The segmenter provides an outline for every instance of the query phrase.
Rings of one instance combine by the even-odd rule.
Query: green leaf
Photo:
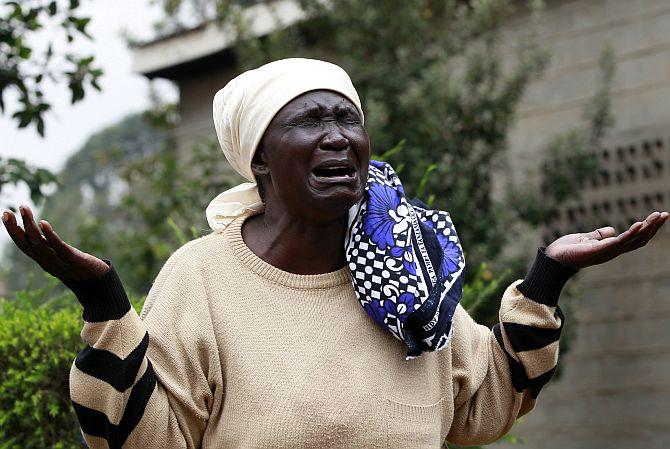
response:
[[[85,94],[82,82],[80,81],[74,81],[69,84],[72,96],[71,97],[71,103],[73,104],[83,99]]]
[[[19,49],[19,57],[23,59],[27,59],[31,56],[32,50],[31,48],[26,47],[22,47],[20,48]]]
[[[41,116],[37,116],[36,119],[36,126],[38,134],[42,137],[44,137],[45,131],[45,126],[44,121]]]
[[[419,185],[415,196],[419,198],[423,196],[427,183],[430,177],[432,172],[437,168],[437,164],[431,164],[426,168],[424,173],[419,182]]]
[[[392,148],[379,155],[375,154],[371,155],[372,160],[384,161],[388,161],[389,158],[395,154],[401,152],[404,147],[406,143],[406,139],[402,139]]]

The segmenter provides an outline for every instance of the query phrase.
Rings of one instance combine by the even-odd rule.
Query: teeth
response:
[[[347,177],[352,177],[352,170],[347,166],[329,166],[327,167],[323,167],[315,169],[314,172],[317,176],[336,177],[340,176]]]

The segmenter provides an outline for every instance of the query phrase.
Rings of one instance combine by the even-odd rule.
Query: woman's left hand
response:
[[[636,222],[627,230],[618,235],[613,227],[604,227],[588,233],[579,233],[566,235],[556,240],[547,247],[545,251],[546,255],[572,268],[579,269],[603,263],[613,259],[621,254],[634,250],[643,246],[649,241],[668,218],[668,212],[653,212],[642,222]]]

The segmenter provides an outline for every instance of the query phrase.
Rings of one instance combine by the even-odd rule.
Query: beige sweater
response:
[[[85,324],[81,334],[88,346],[77,356],[70,373],[71,398],[90,448],[408,448],[438,448],[445,440],[463,445],[491,442],[507,433],[517,418],[532,409],[539,389],[549,380],[558,359],[558,341],[564,317],[555,303],[563,283],[575,272],[539,252],[533,268],[521,286],[517,280],[505,291],[500,310],[500,324],[491,330],[474,322],[460,305],[454,317],[455,336],[445,349],[406,362],[404,344],[371,321],[357,301],[347,269],[320,275],[295,275],[268,265],[248,249],[241,236],[242,219],[237,219],[226,229],[189,242],[172,254],[155,281],[140,316],[130,307],[113,265],[101,278],[68,284],[83,304]]]

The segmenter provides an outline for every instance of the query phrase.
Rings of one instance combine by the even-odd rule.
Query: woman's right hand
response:
[[[109,265],[104,261],[67,244],[59,237],[47,221],[41,220],[39,226],[35,223],[32,212],[28,206],[22,205],[19,209],[22,217],[24,229],[19,226],[16,218],[11,211],[5,211],[2,216],[3,222],[10,236],[18,248],[29,257],[36,261],[42,269],[63,282],[84,280],[99,277],[109,269]]]

